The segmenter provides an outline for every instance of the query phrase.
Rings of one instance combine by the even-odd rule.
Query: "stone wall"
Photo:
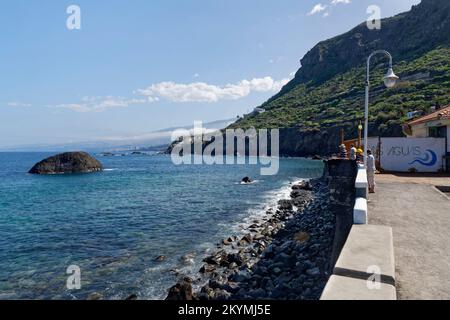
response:
[[[324,175],[327,180],[330,197],[330,208],[336,219],[336,224],[332,255],[332,261],[331,265],[334,266],[349,234],[353,224],[353,211],[355,203],[356,191],[355,186],[355,182],[357,174],[357,166],[356,161],[341,159],[330,159],[325,162]]]

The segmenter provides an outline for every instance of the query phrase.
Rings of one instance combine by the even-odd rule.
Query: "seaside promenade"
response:
[[[369,195],[369,224],[392,226],[393,231],[396,277],[397,296],[399,300],[424,299],[450,299],[450,193],[446,195],[437,190],[434,186],[450,186],[450,177],[436,176],[429,176],[393,175],[376,175],[377,185],[377,193]]]

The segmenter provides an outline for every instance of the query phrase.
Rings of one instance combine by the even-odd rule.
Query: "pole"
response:
[[[362,132],[361,133],[362,129],[362,125],[360,120],[358,127],[358,148],[361,148]]]
[[[367,169],[367,161],[368,139],[368,127],[369,107],[369,100],[370,78],[370,63],[371,59],[375,54],[382,53],[389,57],[389,67],[392,68],[392,59],[393,61],[391,54],[385,50],[378,50],[376,51],[375,51],[368,57],[367,62],[367,74],[366,78],[365,99],[365,114],[364,137],[364,165]]]
[[[364,148],[363,146],[364,154],[364,165],[367,169],[367,161],[368,131],[368,127],[369,107],[369,99],[370,79],[370,60],[372,56],[373,55],[369,56],[369,57],[367,61],[367,75],[366,79],[365,96],[365,111],[364,138]]]

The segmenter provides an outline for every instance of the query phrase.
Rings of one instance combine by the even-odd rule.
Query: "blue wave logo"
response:
[[[435,165],[437,162],[437,156],[435,152],[431,150],[427,149],[429,150],[426,150],[425,155],[423,158],[417,158],[408,165],[411,165],[417,163],[421,164],[422,165],[431,167]]]

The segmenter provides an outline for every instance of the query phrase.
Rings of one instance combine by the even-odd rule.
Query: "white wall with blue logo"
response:
[[[446,152],[446,138],[369,138],[369,148],[376,152],[379,145],[381,145],[380,158],[380,165],[383,170],[388,171],[407,172],[414,169],[420,172],[437,172],[446,167],[442,159]]]

